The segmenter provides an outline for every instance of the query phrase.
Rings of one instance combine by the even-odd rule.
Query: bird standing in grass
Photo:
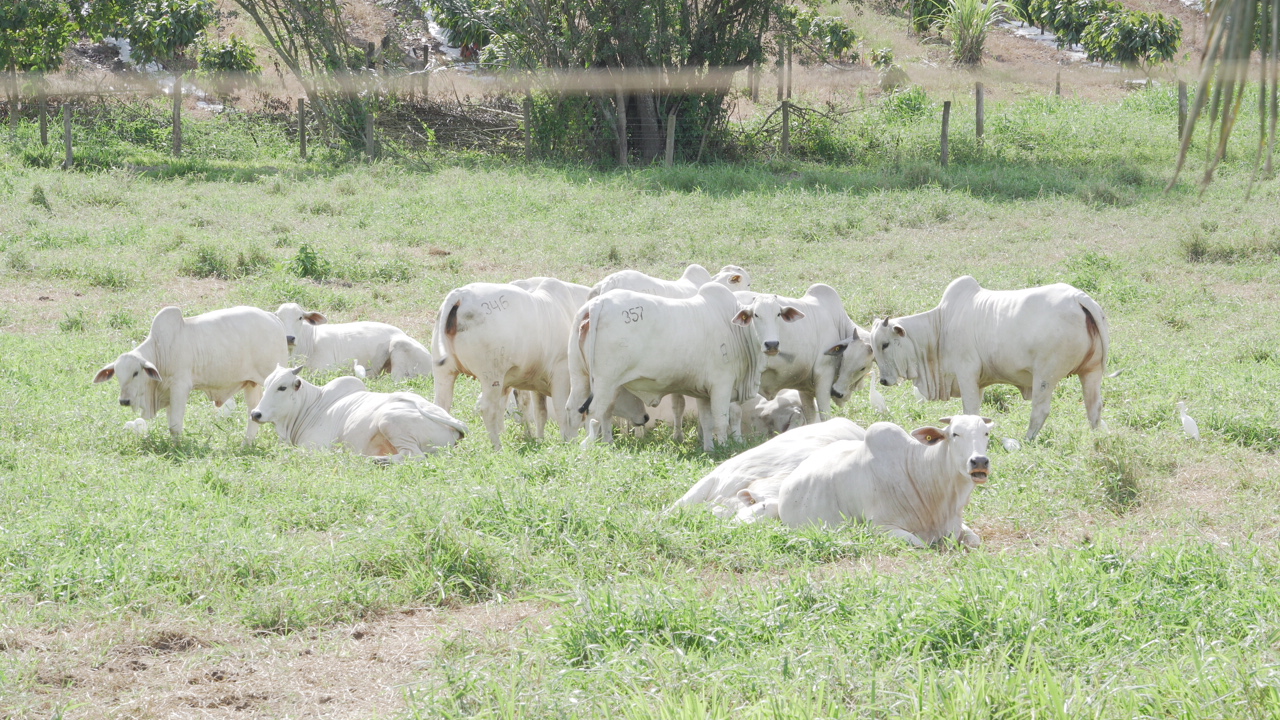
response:
[[[1195,420],[1188,415],[1186,411],[1186,403],[1179,401],[1177,405],[1184,431],[1188,437],[1198,441],[1201,440],[1198,425]]]
[[[1002,441],[1002,447],[1008,452],[1014,452],[1020,450],[1021,446],[1020,442],[1013,438],[1004,438]]]
[[[366,378],[367,374],[366,370],[363,366],[359,364],[358,360],[353,360],[353,368],[355,376],[361,378]]]
[[[147,435],[147,421],[142,418],[136,418],[138,419],[128,421],[124,423],[124,428],[139,435]]]
[[[889,409],[885,398],[872,383],[869,393],[869,403],[873,409],[882,414],[889,414]]]

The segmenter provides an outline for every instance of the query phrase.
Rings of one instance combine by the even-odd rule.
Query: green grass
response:
[[[535,606],[543,613],[498,644],[481,633],[459,633],[423,650],[395,713],[416,717],[1274,717],[1280,709],[1276,639],[1280,559],[1276,545],[1280,305],[1275,182],[1264,183],[1243,203],[1248,166],[1236,161],[1203,196],[1186,183],[1162,194],[1173,156],[1171,110],[1162,95],[1142,93],[1114,105],[1032,100],[988,105],[988,139],[981,150],[958,137],[951,168],[937,168],[928,154],[933,131],[891,107],[868,115],[883,144],[847,163],[794,160],[611,172],[442,155],[433,165],[294,163],[279,150],[268,172],[259,158],[192,158],[180,170],[63,172],[33,165],[14,149],[0,166],[0,644],[25,633],[210,624],[226,633],[292,638],[425,606],[444,617],[482,607]],[[93,372],[142,338],[156,309],[173,302],[193,313],[244,302],[269,309],[293,300],[338,320],[392,321],[425,342],[443,293],[466,282],[547,274],[588,284],[624,266],[674,278],[687,262],[748,267],[759,289],[799,296],[814,281],[836,286],[856,322],[932,308],[949,280],[967,272],[994,289],[1066,281],[1088,290],[1109,312],[1113,368],[1126,371],[1104,385],[1109,436],[1088,431],[1076,381],[1062,382],[1040,441],[1012,454],[993,446],[994,475],[965,512],[985,549],[917,552],[859,528],[794,532],[774,525],[731,527],[704,512],[663,512],[696,479],[741,446],[704,455],[694,439],[675,447],[668,432],[584,453],[574,444],[525,441],[509,423],[500,454],[483,442],[474,381],[462,380],[454,412],[473,428],[465,442],[424,462],[382,468],[346,453],[307,453],[282,446],[268,429],[253,447],[240,447],[243,424],[193,397],[183,439],[170,441],[161,420],[143,438],[124,432],[114,384],[91,385]],[[0,706],[18,716],[110,709],[114,700],[45,672],[39,643],[12,642],[0,656]],[[885,388],[893,421],[914,428],[958,411],[958,402],[918,404],[907,388]],[[1016,390],[992,388],[985,400],[1000,437],[1021,437],[1030,411]],[[116,641],[99,639],[60,654],[63,664],[97,667]],[[159,141],[127,134],[113,157],[161,152]],[[1173,405],[1184,399],[1206,440],[1185,440]],[[878,419],[861,396],[841,411],[862,424]],[[370,384],[433,393],[430,378]]]

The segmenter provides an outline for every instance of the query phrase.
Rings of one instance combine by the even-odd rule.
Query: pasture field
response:
[[[0,717],[985,718],[1275,717],[1280,714],[1280,463],[1280,188],[1268,180],[1244,200],[1249,164],[1236,158],[1202,196],[1188,180],[1163,194],[1175,150],[1170,92],[1155,90],[1105,104],[1027,99],[989,105],[987,145],[958,136],[953,167],[939,170],[929,158],[937,108],[913,116],[877,109],[843,139],[882,139],[851,165],[791,161],[609,172],[440,154],[424,165],[295,163],[266,150],[229,157],[196,157],[166,172],[48,170],[16,147],[0,158]],[[223,418],[204,400],[192,400],[184,439],[171,441],[159,419],[144,438],[125,432],[115,384],[91,385],[92,374],[145,336],[152,314],[168,303],[194,313],[240,303],[270,308],[294,300],[335,320],[374,319],[395,323],[425,342],[444,292],[466,282],[546,275],[590,284],[624,266],[674,278],[687,263],[744,265],[760,290],[795,296],[816,281],[839,289],[855,322],[931,309],[954,276],[970,274],[992,289],[1066,281],[1090,292],[1109,313],[1113,368],[1125,373],[1104,383],[1108,434],[1088,430],[1076,380],[1063,381],[1039,441],[1010,454],[992,443],[993,476],[965,513],[985,543],[979,551],[913,550],[861,529],[791,531],[772,524],[731,527],[704,511],[664,512],[698,477],[742,446],[704,454],[693,437],[676,447],[667,432],[584,451],[575,443],[526,441],[509,421],[503,452],[492,452],[475,409],[476,383],[461,379],[455,413],[473,429],[462,443],[423,462],[376,468],[364,457],[283,448],[270,429],[242,448],[243,417]],[[891,414],[880,419],[858,393],[839,412],[864,425],[884,418],[912,429],[959,411],[959,402],[920,404],[903,385],[885,390]],[[998,438],[1023,436],[1030,408],[1011,387],[986,391]],[[1205,439],[1184,438],[1173,404],[1185,399]],[[400,384],[431,397],[429,377]]]

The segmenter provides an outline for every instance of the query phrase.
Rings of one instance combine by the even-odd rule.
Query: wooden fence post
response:
[[[306,100],[300,97],[297,102],[298,116],[298,130],[300,154],[301,159],[306,160],[307,156],[306,112],[305,106]]]
[[[944,101],[942,121],[941,144],[941,153],[940,151],[941,164],[944,168],[948,165],[949,155],[949,140],[948,136],[951,105],[951,101]]]
[[[1185,81],[1179,81],[1178,86],[1178,134],[1179,140],[1184,139],[1185,129],[1187,123],[1188,109],[1188,104],[1187,85]]]
[[[1061,70],[1058,70],[1056,74],[1055,83],[1055,97],[1062,97],[1061,80]]]
[[[374,159],[376,152],[376,143],[374,127],[374,115],[371,107],[366,110],[365,123],[366,156],[370,160]]]
[[[172,133],[173,157],[181,157],[182,145],[181,108],[182,104],[182,75],[178,73],[175,77],[172,93],[173,100],[172,119]]]
[[[18,83],[15,74],[9,97],[8,110],[10,130],[10,141],[16,143],[17,139],[18,114],[19,110],[18,91]]]
[[[785,51],[780,46],[777,64],[777,99],[780,103],[785,97],[784,91],[785,75]]]
[[[526,161],[532,160],[533,153],[532,144],[532,107],[533,103],[530,91],[526,89],[523,104],[523,117],[525,156]]]
[[[366,45],[366,63],[367,69],[374,69],[376,65],[375,60],[376,46],[374,42],[368,41]]]
[[[70,103],[65,98],[62,107],[62,111],[64,130],[64,140],[65,158],[61,168],[67,170],[72,168],[74,163],[73,157],[72,136],[72,111]]]
[[[39,78],[38,103],[38,113],[39,119],[40,141],[42,146],[48,147],[48,117],[47,98],[44,86],[44,77]]]
[[[975,86],[976,116],[975,120],[976,124],[975,128],[977,140],[981,143],[983,138],[985,121],[984,108],[984,85],[979,81]]]
[[[675,112],[671,112],[668,117],[666,132],[665,165],[668,168],[672,167],[674,162],[675,139],[676,131],[676,119],[677,117]]]
[[[791,104],[789,100],[784,99],[781,106],[782,114],[782,125],[780,145],[780,151],[781,155],[785,156],[789,154],[790,133],[790,114]]]
[[[617,122],[618,146],[617,144],[618,162],[620,167],[628,167],[628,161],[627,130],[626,111],[626,99],[621,86],[616,87]]]
[[[791,42],[788,40],[786,52],[786,90],[785,99],[790,100],[792,96],[793,74],[793,50]]]

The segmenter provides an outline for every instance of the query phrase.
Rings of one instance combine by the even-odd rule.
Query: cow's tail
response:
[[[432,336],[431,356],[436,366],[443,366],[452,359],[456,362],[456,358],[454,354],[454,341],[458,328],[458,322],[457,318],[460,306],[469,292],[464,288],[459,288],[451,291],[447,294],[440,307]]]
[[[1105,372],[1107,363],[1107,357],[1109,350],[1109,325],[1101,306],[1089,296],[1082,294],[1079,303],[1084,315],[1085,326],[1090,342],[1089,349],[1076,371],[1077,374],[1090,368],[1096,364],[1099,370]],[[1120,371],[1116,371],[1111,377],[1119,375]]]
[[[593,396],[591,389],[590,370],[595,352],[596,334],[591,314],[592,302],[579,309],[573,320],[570,338],[569,363],[571,390],[570,404],[579,406],[567,408],[570,414],[584,415],[589,411]]]

